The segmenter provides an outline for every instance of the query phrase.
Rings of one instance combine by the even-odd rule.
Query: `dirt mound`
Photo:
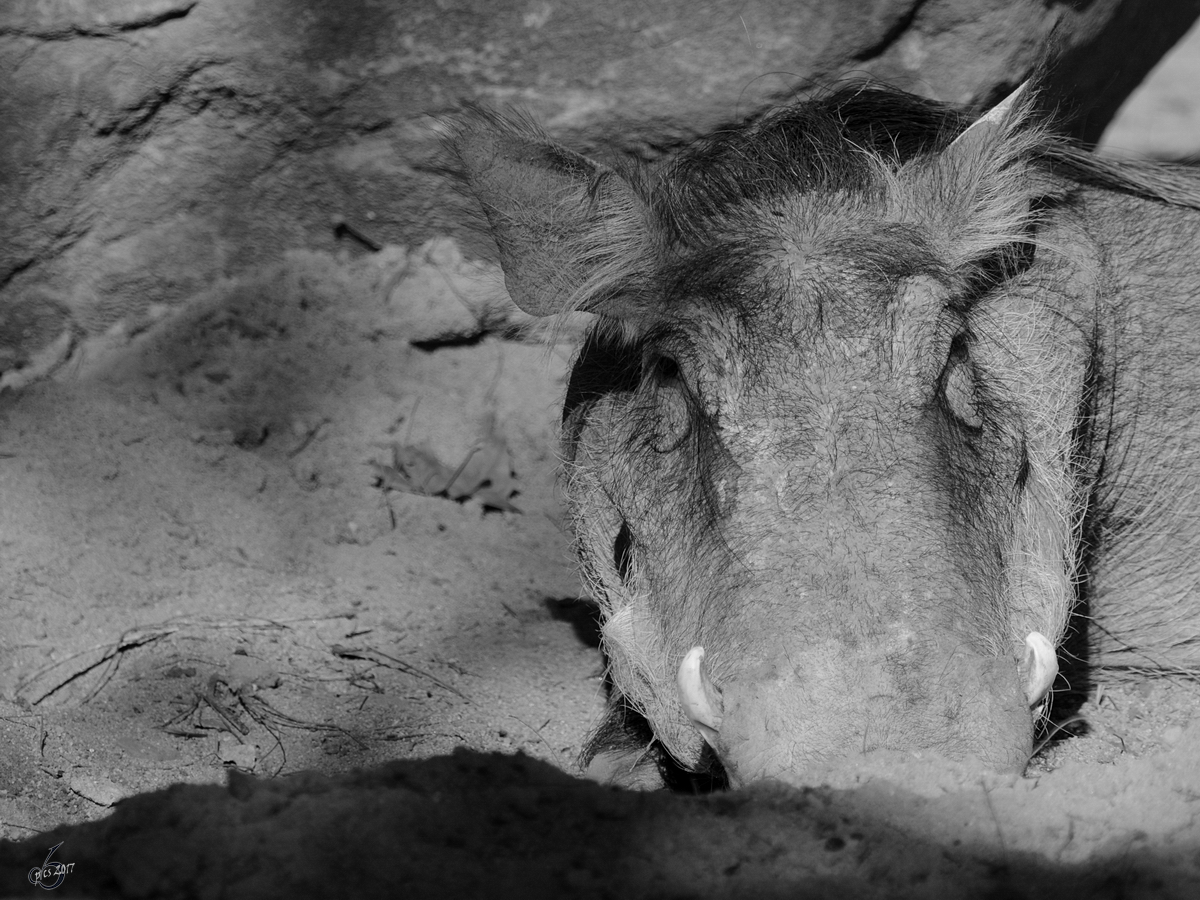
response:
[[[980,782],[973,790],[942,791],[926,780],[920,794],[877,781],[853,791],[801,790],[770,784],[736,794],[691,798],[662,793],[636,794],[580,781],[534,759],[459,750],[450,757],[403,762],[335,779],[305,774],[265,782],[235,774],[227,787],[178,786],[126,800],[106,822],[56,830],[24,844],[0,846],[0,889],[14,896],[28,890],[28,871],[44,865],[48,848],[58,845],[51,861],[71,866],[58,889],[63,896],[240,898],[364,896],[447,897],[881,897],[1193,897],[1200,878],[1193,847],[1200,832],[1191,827],[1182,841],[1160,843],[1163,819],[1189,818],[1190,801],[1159,791],[1154,816],[1143,816],[1146,797],[1103,798],[1092,805],[1091,816],[1135,814],[1149,830],[1126,829],[1094,853],[1079,854],[1081,832],[1095,829],[1078,810],[1042,818],[1055,802],[1044,784]]]

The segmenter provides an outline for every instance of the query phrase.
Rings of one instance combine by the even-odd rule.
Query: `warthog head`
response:
[[[479,112],[461,123],[452,144],[499,245],[508,289],[518,306],[538,316],[583,309],[598,317],[574,367],[564,410],[565,488],[584,569],[603,611],[603,634],[617,700],[644,716],[658,741],[684,767],[701,768],[715,756],[735,785],[766,776],[805,781],[878,750],[924,750],[1016,771],[1028,760],[1035,720],[1056,673],[1055,653],[1073,598],[1079,543],[1089,365],[1087,328],[1064,323],[1087,319],[1087,296],[1071,292],[1075,271],[1042,227],[1065,192],[1044,160],[1048,140],[1019,102],[1008,101],[970,127],[959,113],[905,94],[859,89],[804,103],[694,145],[657,169],[616,172],[555,144],[534,128]]]

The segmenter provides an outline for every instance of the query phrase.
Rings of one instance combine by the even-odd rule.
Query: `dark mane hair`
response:
[[[667,214],[664,224],[678,235],[690,232],[698,222],[712,221],[741,203],[783,195],[815,191],[864,190],[870,187],[872,170],[867,153],[898,166],[919,155],[943,150],[971,121],[955,108],[900,91],[871,85],[843,88],[819,98],[776,110],[750,126],[718,132],[684,149],[659,172],[652,189],[665,193],[657,207]]]
[[[972,118],[955,107],[881,85],[859,85],[839,88],[816,98],[774,111],[749,126],[722,130],[687,147],[649,179],[650,199],[669,235],[686,239],[741,204],[795,193],[869,190],[873,168],[870,156],[897,168],[917,157],[942,151],[971,124]],[[1181,167],[1160,163],[1121,161],[1098,156],[1055,133],[1052,116],[1036,109],[1036,90],[1028,90],[1020,116],[1025,128],[1038,132],[1023,150],[1031,164],[1072,181],[1190,208],[1200,208],[1200,193],[1195,178]]]

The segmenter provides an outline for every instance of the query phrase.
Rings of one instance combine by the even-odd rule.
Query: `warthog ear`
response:
[[[921,216],[932,228],[954,268],[987,257],[1000,248],[1027,237],[1033,199],[1044,192],[1034,159],[1045,137],[1041,128],[1033,122],[1032,91],[1025,83],[961,133],[935,160],[917,160],[905,170]]]
[[[1027,80],[1005,97],[991,109],[977,120],[955,139],[950,148],[961,147],[986,139],[987,134],[1003,128],[1018,106],[1018,102],[1028,89],[1029,84]]]
[[[611,170],[554,142],[530,124],[512,121],[477,109],[460,120],[449,141],[471,189],[482,206],[499,249],[508,292],[519,307],[532,315],[546,316],[574,309],[593,311],[605,304],[605,313],[620,314],[609,307],[638,262],[651,248],[644,207],[630,184]]]

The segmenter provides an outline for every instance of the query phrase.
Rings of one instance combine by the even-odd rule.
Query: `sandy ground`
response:
[[[948,767],[866,774],[857,793],[764,788],[734,797],[698,799],[618,793],[568,778],[603,702],[593,608],[581,593],[554,486],[557,413],[576,330],[550,335],[504,305],[496,271],[464,261],[451,241],[370,253],[350,241],[341,257],[296,251],[256,277],[226,282],[135,336],[117,332],[81,345],[52,379],[0,393],[0,600],[7,615],[0,651],[0,836],[25,843],[0,846],[0,895],[28,896],[27,872],[61,839],[57,860],[77,862],[60,889],[95,896],[323,896],[352,886],[368,894],[407,884],[410,896],[501,894],[603,896],[787,894],[795,888],[869,896],[1024,895],[1068,889],[1094,896],[1196,896],[1200,734],[1192,723],[1200,686],[1168,680],[1101,686],[1024,779],[989,780]],[[1109,146],[1172,157],[1199,151],[1200,32],[1110,130]],[[404,846],[402,857],[349,881],[323,881],[343,858],[385,852]],[[308,774],[261,785],[229,773]],[[180,782],[196,787],[129,799]]]
[[[459,297],[496,295],[496,284],[462,263],[453,244],[444,241],[410,254],[397,247],[355,259],[296,253],[254,281],[222,284],[188,311],[131,340],[96,341],[61,377],[0,398],[0,531],[4,536],[6,629],[0,690],[5,699],[2,828],[15,838],[58,822],[94,819],[121,797],[178,781],[222,782],[226,765],[269,775],[306,769],[334,771],[464,747],[525,752],[569,769],[600,703],[600,662],[589,607],[582,603],[554,492],[556,422],[569,347],[479,336],[479,317]],[[488,510],[473,494],[459,500],[410,492],[424,478],[439,492],[463,460],[462,491],[485,475],[504,486],[489,499],[512,510]],[[439,337],[450,342],[434,350],[412,345]]]

